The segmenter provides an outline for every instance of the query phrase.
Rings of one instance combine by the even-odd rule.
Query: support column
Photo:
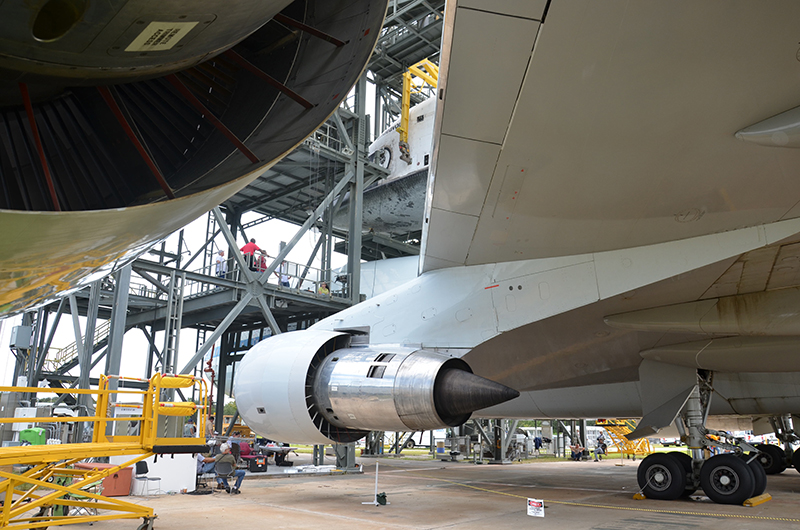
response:
[[[324,457],[325,445],[314,445],[313,450],[312,465],[319,466],[324,465]]]
[[[43,307],[37,310],[37,314],[34,331],[29,351],[27,369],[28,386],[38,386],[38,382],[35,378],[36,374],[36,367],[45,337],[45,330],[47,323],[47,313]],[[30,401],[31,406],[35,406],[36,395],[32,393],[26,395],[26,399]]]
[[[95,336],[101,289],[100,280],[94,282],[90,285],[89,302],[88,302],[86,326],[83,352],[85,365],[89,368],[94,353]],[[89,388],[89,369],[85,371],[81,369],[79,384],[79,388]],[[78,402],[89,407],[91,404],[91,398],[87,395],[81,395]]]
[[[355,150],[354,154],[355,164],[355,180],[350,186],[350,202],[348,258],[349,286],[350,299],[355,303],[360,302],[360,269],[362,237],[364,170],[366,151],[365,145],[366,141],[366,74],[359,79],[356,88],[356,100],[358,119],[356,127]]]
[[[581,446],[588,449],[587,425],[587,420],[581,419],[579,422],[580,434],[579,434]]]
[[[83,335],[80,328],[77,300],[74,294],[69,294],[69,300],[76,348],[79,364],[79,370],[78,387],[82,389],[87,389],[89,385],[89,372],[91,368],[91,358],[87,359],[85,346],[83,340]],[[86,395],[77,395],[78,416],[87,416],[90,396]],[[83,441],[84,422],[77,422],[74,428],[74,434],[73,441],[79,443]],[[81,386],[85,380],[86,386]]]
[[[355,459],[355,443],[350,443],[346,444],[334,444],[333,446],[336,457],[336,468],[345,471],[353,471],[358,469]]]
[[[57,328],[66,305],[66,298],[61,298],[54,320],[52,324],[47,338],[42,349],[43,350],[39,356],[35,372],[35,380],[38,382],[41,378],[44,362],[45,362]]]
[[[120,370],[123,338],[125,332],[131,271],[131,265],[127,265],[115,273],[115,286],[111,317],[109,332],[105,371],[106,376],[120,376]],[[109,389],[116,390],[119,384],[118,379],[114,378],[109,381]],[[110,395],[110,402],[116,402],[116,395]]]
[[[233,347],[234,333],[225,333],[221,342],[218,366],[216,374],[217,380],[217,401],[215,409],[215,431],[222,433],[224,419],[223,421],[226,390],[227,368],[228,361]]]

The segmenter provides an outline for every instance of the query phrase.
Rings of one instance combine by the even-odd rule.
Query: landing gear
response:
[[[684,452],[673,451],[673,452],[666,453],[676,459],[682,466],[686,475],[686,485],[681,497],[687,497],[694,493],[699,485],[694,483],[692,469],[692,458]]]
[[[799,473],[800,471],[800,449],[798,449],[793,452],[791,460],[793,466]]]
[[[687,474],[683,464],[673,453],[655,453],[648,456],[640,463],[637,473],[637,478],[643,493],[649,498],[661,500],[673,500],[679,498],[686,489]]]
[[[755,446],[759,453],[757,458],[759,462],[763,467],[766,474],[777,474],[782,472],[787,468],[786,455],[783,449],[777,446],[769,444],[759,444]]]
[[[783,471],[790,466],[794,467],[800,473],[800,457],[795,458],[797,451],[793,451],[793,444],[800,443],[800,435],[794,431],[792,414],[786,414],[781,416],[774,416],[769,418],[769,422],[773,429],[774,433],[777,438],[783,445],[783,449],[777,446],[769,444],[764,444],[757,446],[760,450],[768,455],[761,460],[768,474],[779,473]]]
[[[661,453],[648,456],[640,465],[637,478],[641,489],[646,497],[665,500],[671,500],[691,495],[700,487],[712,501],[722,504],[741,504],[747,499],[764,493],[767,483],[763,460],[784,462],[777,453],[761,453],[754,447],[726,432],[707,429],[705,425],[713,392],[711,372],[699,370],[697,384],[690,393],[675,423],[681,435],[681,440],[691,449],[691,456],[680,452]],[[727,452],[706,459],[707,454],[721,450]]]
[[[715,502],[721,504],[737,504],[741,505],[744,501],[753,496],[756,484],[753,471],[745,460],[733,454],[715,455],[703,463],[700,475],[700,483],[706,495]]]
[[[767,474],[764,468],[756,458],[751,453],[742,457],[748,465],[753,473],[755,482],[755,486],[753,496],[759,496],[765,492],[767,484]]]

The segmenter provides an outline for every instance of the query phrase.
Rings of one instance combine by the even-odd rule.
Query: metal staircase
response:
[[[170,279],[168,291],[165,321],[165,339],[163,351],[163,373],[174,373],[179,345],[180,330],[182,325],[183,306],[184,298],[183,293],[186,276],[186,272],[174,270],[170,272]]]
[[[60,368],[71,361],[76,360],[78,355],[77,343],[73,343],[61,349],[51,347],[48,351],[43,366],[43,371],[47,373],[53,373],[58,372]],[[96,351],[97,347],[106,340],[109,334],[110,326],[110,321],[104,321],[96,327],[92,352]],[[81,340],[85,340],[85,335]]]

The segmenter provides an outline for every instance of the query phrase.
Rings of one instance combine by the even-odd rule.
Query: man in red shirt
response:
[[[254,256],[255,252],[261,250],[256,244],[255,239],[251,238],[249,242],[243,246],[240,250],[243,254],[250,270],[256,271]]]

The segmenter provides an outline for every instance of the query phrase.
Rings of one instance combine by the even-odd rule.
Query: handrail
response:
[[[67,346],[59,349],[55,348],[50,348],[44,363],[44,370],[47,372],[54,372],[67,361],[73,358],[77,355],[77,342],[73,342]],[[110,327],[110,320],[102,322],[96,329],[95,332],[93,348],[102,341],[109,335]],[[54,355],[50,356],[50,350],[55,351]],[[86,338],[84,334],[82,341]]]
[[[8,418],[0,418],[0,424],[15,424],[94,422],[92,443],[114,443],[116,439],[123,443],[137,442],[144,451],[150,451],[155,446],[184,445],[193,438],[185,437],[157,437],[158,416],[185,416],[197,414],[197,432],[195,438],[205,443],[203,436],[205,430],[208,388],[208,383],[201,377],[157,373],[148,380],[126,377],[101,375],[97,389],[70,389],[4,386],[0,386],[0,392],[12,392],[97,395],[95,416],[18,417]],[[195,385],[199,386],[200,403],[162,400],[162,390],[191,387]],[[123,421],[141,421],[139,436],[121,436],[105,434],[107,425]],[[149,382],[146,390],[110,389],[111,381],[124,381]],[[141,407],[142,413],[138,416],[114,417],[113,410],[121,406]],[[112,396],[142,396],[142,403],[123,404],[113,402]]]

